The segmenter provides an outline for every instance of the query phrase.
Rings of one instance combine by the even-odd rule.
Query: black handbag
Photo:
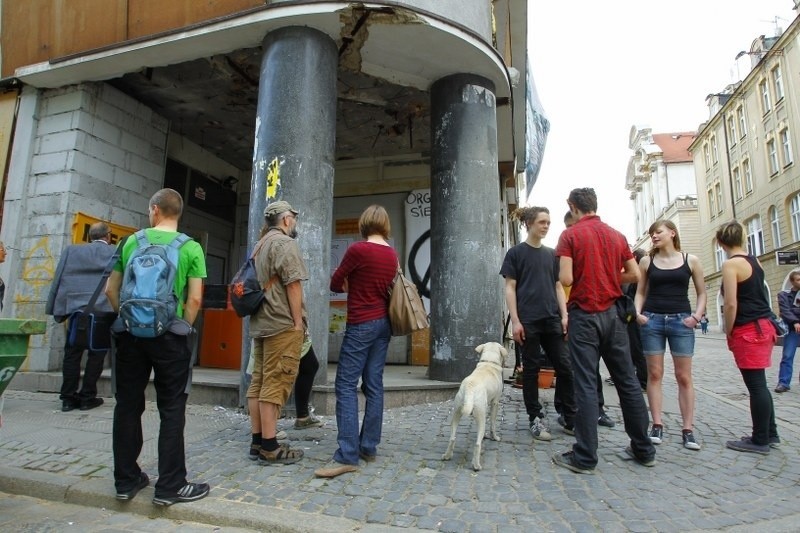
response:
[[[86,306],[83,310],[74,312],[68,319],[67,344],[74,348],[93,351],[105,351],[111,348],[111,327],[117,317],[117,313],[99,312],[94,309],[98,298],[114,265],[120,256],[120,247],[118,246],[105,269],[98,285]]]

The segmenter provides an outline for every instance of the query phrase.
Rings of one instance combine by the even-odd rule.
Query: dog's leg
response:
[[[497,400],[492,402],[490,410],[490,417],[489,421],[490,431],[490,438],[495,441],[500,441],[501,439],[496,429],[496,425],[497,415],[499,407],[499,400]]]
[[[442,460],[450,460],[454,449],[455,440],[456,440],[457,427],[462,416],[462,409],[459,404],[454,410],[452,417],[451,424],[451,433],[450,438],[446,452],[442,455]]]
[[[477,428],[477,434],[472,464],[474,471],[480,471],[482,467],[480,462],[480,458],[482,449],[482,442],[485,434],[486,424],[486,412],[485,407],[476,405],[473,410],[473,416],[476,422]]]

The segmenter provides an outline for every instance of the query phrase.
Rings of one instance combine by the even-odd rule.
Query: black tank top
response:
[[[684,260],[683,264],[677,268],[671,269],[661,269],[655,265],[652,258],[647,272],[648,276],[647,295],[643,310],[648,312],[664,314],[691,313],[691,307],[688,295],[688,285],[693,273],[688,264],[688,254],[683,254]]]
[[[764,285],[764,271],[753,256],[739,254],[731,257],[744,257],[752,267],[752,275],[747,279],[741,282],[737,283],[737,313],[735,318],[734,325],[741,325],[755,321],[760,318],[770,317],[771,311],[766,295],[766,289]]]

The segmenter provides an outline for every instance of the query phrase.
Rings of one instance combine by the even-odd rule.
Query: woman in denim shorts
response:
[[[664,370],[664,356],[668,342],[673,361],[675,377],[678,385],[678,400],[683,421],[682,434],[683,446],[691,450],[699,450],[700,446],[693,433],[693,426],[695,395],[692,377],[692,360],[695,340],[694,331],[706,309],[706,293],[702,267],[697,257],[681,252],[679,235],[675,224],[668,220],[660,220],[651,225],[648,233],[651,237],[652,245],[651,252],[640,261],[641,281],[638,286],[635,300],[643,350],[646,357],[648,371],[647,394],[653,424],[650,434],[651,442],[659,445],[663,439],[662,406],[663,401],[662,382]],[[696,294],[696,310],[692,312],[688,291],[690,278],[694,283]]]

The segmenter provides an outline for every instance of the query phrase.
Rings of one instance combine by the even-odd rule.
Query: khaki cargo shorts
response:
[[[254,365],[251,383],[246,395],[247,398],[257,398],[261,402],[267,402],[283,407],[288,399],[297,377],[300,360],[300,354],[304,336],[304,331],[290,330],[268,337],[261,337],[253,339],[253,353]]]

